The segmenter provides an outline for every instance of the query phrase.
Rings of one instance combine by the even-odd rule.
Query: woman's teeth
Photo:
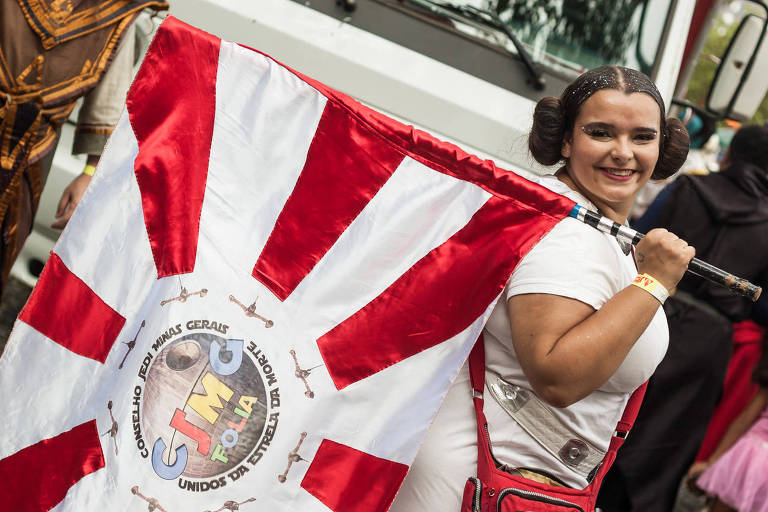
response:
[[[603,170],[610,174],[618,176],[628,176],[634,172],[633,170],[629,169],[604,168],[603,169]]]

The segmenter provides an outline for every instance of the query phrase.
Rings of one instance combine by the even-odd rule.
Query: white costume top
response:
[[[566,218],[556,225],[518,264],[505,291],[506,297],[529,293],[548,293],[576,299],[598,309],[608,300],[631,283],[638,273],[632,256],[624,254],[614,238],[572,218]],[[476,421],[472,402],[468,368],[465,364],[447,395],[391,509],[396,512],[411,512],[419,510],[457,511],[467,477],[476,475],[477,455]],[[668,342],[668,329],[663,309],[659,308],[651,322],[612,377],[592,394],[566,408],[550,408],[557,419],[581,437],[602,450],[607,450],[616,425],[632,392],[649,378],[665,354]],[[494,456],[507,466],[543,470],[572,487],[584,488],[588,481],[553,456],[516,423],[496,402],[486,387],[484,411],[487,417]],[[498,300],[484,330],[487,370],[500,375],[509,382],[531,389],[513,350],[506,300]],[[592,203],[553,176],[544,176],[537,182],[595,211]]]

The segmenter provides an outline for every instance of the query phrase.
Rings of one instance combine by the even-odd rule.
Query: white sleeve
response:
[[[559,223],[536,245],[522,258],[511,277],[507,289],[507,298],[521,294],[540,293],[557,295],[575,299],[585,303],[597,310],[608,300],[624,287],[621,281],[620,272],[621,265],[617,248],[612,246],[616,241],[590,227],[570,218],[565,218]]]

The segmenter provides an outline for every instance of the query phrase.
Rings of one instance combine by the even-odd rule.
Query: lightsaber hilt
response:
[[[725,287],[737,294],[748,298],[754,302],[759,298],[762,288],[742,278],[736,276],[694,257],[689,264],[687,271],[715,283]],[[644,238],[643,234],[633,229],[615,222],[599,213],[591,211],[581,205],[575,205],[568,215],[622,241],[636,245]]]

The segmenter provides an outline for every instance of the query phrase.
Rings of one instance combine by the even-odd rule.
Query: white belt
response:
[[[548,406],[543,403],[530,391],[505,381],[498,375],[492,372],[487,372],[487,386],[496,401],[523,429],[551,454],[575,472],[591,482],[606,453],[573,432],[556,418]]]

